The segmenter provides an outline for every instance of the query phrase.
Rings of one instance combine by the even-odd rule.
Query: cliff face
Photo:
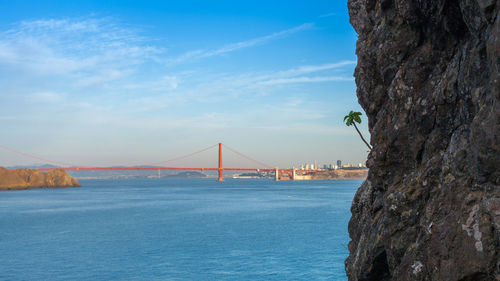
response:
[[[69,175],[67,172],[61,169],[54,169],[47,173],[43,173],[39,171],[30,169],[8,170],[4,168],[0,167],[0,190],[7,190],[26,189],[48,187],[77,187],[81,186],[77,180]]]
[[[496,0],[349,0],[348,5],[352,24],[359,35],[357,46],[358,64],[355,72],[358,99],[368,116],[373,149],[368,158],[369,175],[358,191],[353,201],[349,233],[352,240],[349,244],[350,255],[346,261],[346,270],[350,280],[500,280],[500,43],[500,2]]]

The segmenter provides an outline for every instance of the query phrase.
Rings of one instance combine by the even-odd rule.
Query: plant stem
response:
[[[353,124],[356,130],[365,144],[366,144],[369,149],[372,150],[372,148],[369,144],[364,138],[354,122],[351,124]]]

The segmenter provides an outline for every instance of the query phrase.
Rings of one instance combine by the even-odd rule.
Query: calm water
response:
[[[85,188],[27,190],[0,192],[0,280],[346,280],[343,262],[347,255],[349,208],[360,181],[334,181],[278,182],[263,180],[234,180],[218,183],[211,179],[134,179],[130,180],[80,180]]]

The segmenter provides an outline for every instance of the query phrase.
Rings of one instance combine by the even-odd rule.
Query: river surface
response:
[[[347,256],[349,208],[355,192],[361,181],[285,181],[229,179],[221,184],[210,179],[126,179],[120,180],[80,180],[84,188],[44,189],[0,192],[0,280],[346,280],[344,261]]]

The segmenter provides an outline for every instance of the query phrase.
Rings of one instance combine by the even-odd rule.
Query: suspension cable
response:
[[[77,165],[58,161],[50,160],[42,157],[27,153],[22,152],[8,147],[0,144],[0,148],[31,158],[43,161],[43,162],[72,167],[91,168],[92,166]],[[153,166],[170,162],[187,158],[206,151],[218,146],[218,144],[213,144],[215,145],[210,146],[198,151],[178,157],[163,161],[148,164],[140,165],[135,165],[135,167]],[[256,160],[246,155],[241,153],[230,147],[224,144],[221,144],[226,148],[232,152],[244,158],[267,168],[273,168],[273,167],[262,162]]]
[[[192,156],[203,152],[218,146],[218,144],[216,144],[195,152],[182,156],[159,162],[142,165],[141,165],[138,167],[145,166],[152,166],[166,163],[187,158]]]
[[[43,161],[44,162],[49,163],[66,166],[75,167],[83,167],[87,168],[90,166],[77,165],[69,163],[62,162],[56,161],[51,160],[47,159],[31,154],[26,153],[19,151],[16,150],[3,145],[0,145],[0,148],[22,155],[26,157],[32,158]]]
[[[235,153],[242,157],[246,158],[246,159],[263,166],[267,168],[274,168],[271,166],[256,160],[235,150],[228,146],[224,144],[222,144],[223,146],[234,153]]]

